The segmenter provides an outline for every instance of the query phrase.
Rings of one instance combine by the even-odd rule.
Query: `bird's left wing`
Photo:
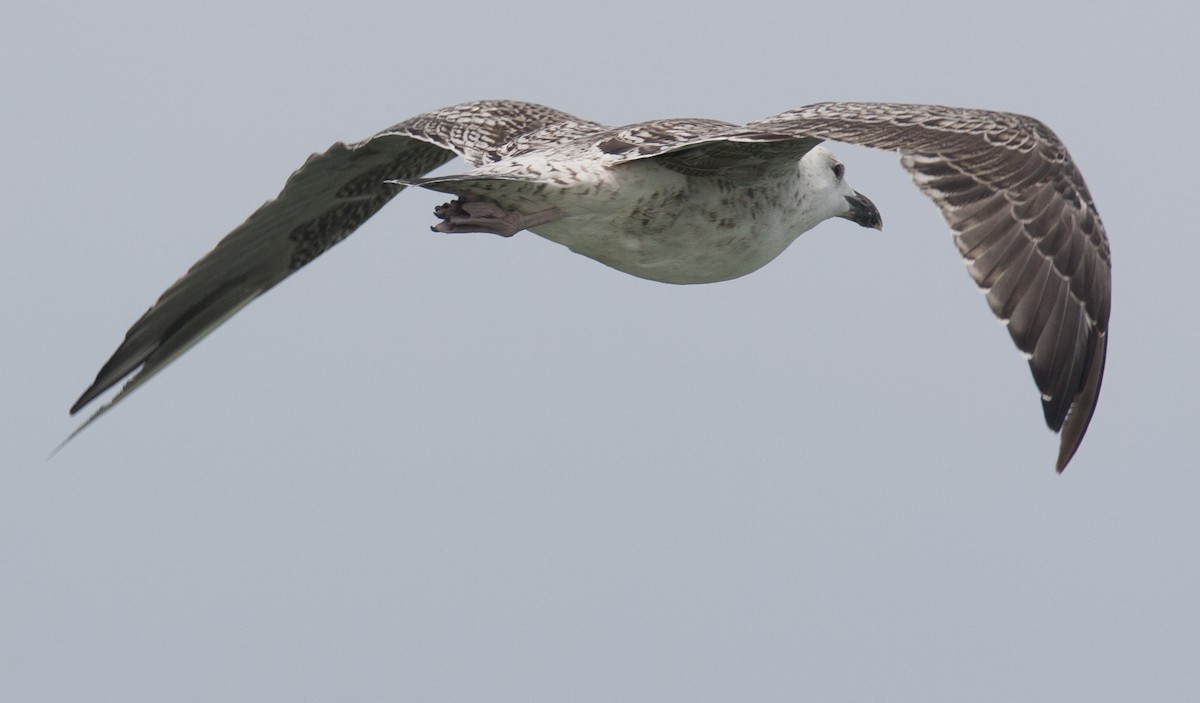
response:
[[[260,207],[169,287],[134,325],[93,382],[71,408],[72,415],[127,376],[137,371],[120,393],[87,420],[72,437],[247,304],[349,235],[403,188],[386,183],[389,179],[418,177],[455,157],[454,153],[433,144],[396,133],[385,133],[351,146],[339,142],[322,154],[314,154],[289,178],[278,196]]]
[[[1094,413],[1104,370],[1111,296],[1111,265],[1108,239],[1084,180],[1059,138],[1040,121],[1016,114],[935,106],[873,103],[820,103],[748,124],[747,129],[823,138],[901,152],[903,167],[910,172],[917,186],[937,204],[976,283],[984,290],[993,313],[1004,321],[1016,346],[1026,354],[1041,395],[1046,424],[1061,435],[1057,469],[1062,472],[1078,447]]]
[[[336,143],[323,153],[312,155],[287,181],[278,196],[264,204],[164,292],[128,332],[124,340],[71,409],[72,415],[126,377],[134,374],[121,391],[77,429],[68,440],[251,301],[341,241],[404,188],[394,182],[416,179],[459,155],[475,165],[499,159],[515,141],[535,139],[546,131],[571,134],[591,128],[591,124],[545,106],[513,101],[474,101],[419,115],[355,144]]]

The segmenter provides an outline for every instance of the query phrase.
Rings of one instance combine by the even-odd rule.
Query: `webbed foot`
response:
[[[443,221],[432,227],[433,231],[451,233],[483,232],[509,237],[522,230],[557,219],[560,215],[558,208],[551,208],[527,214],[514,210],[507,210],[493,201],[475,198],[469,200],[461,197],[434,209],[434,214]]]

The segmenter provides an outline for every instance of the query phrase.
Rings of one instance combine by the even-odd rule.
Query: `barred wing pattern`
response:
[[[1006,324],[1017,347],[1026,355],[1041,395],[1046,424],[1062,436],[1056,468],[1061,472],[1076,451],[1095,411],[1105,363],[1111,292],[1111,263],[1108,239],[1084,180],[1061,141],[1041,121],[1015,114],[920,105],[865,103],[821,103],[793,110],[750,124],[748,128],[818,137],[901,152],[903,165],[919,188],[938,205],[975,282],[986,291],[990,308]]]
[[[404,188],[388,181],[416,179],[459,155],[474,165],[497,160],[516,143],[576,134],[592,124],[547,107],[512,101],[478,101],[419,115],[356,144],[336,143],[325,152],[311,156],[286,182],[278,197],[264,204],[173,284],[129,330],[124,340],[71,410],[72,415],[127,376],[134,375],[120,392],[69,436],[65,443],[251,301],[344,239]]]

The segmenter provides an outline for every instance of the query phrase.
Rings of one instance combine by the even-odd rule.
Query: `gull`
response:
[[[125,378],[122,389],[67,438],[66,442],[255,298],[342,241],[404,188],[415,186],[454,196],[435,210],[437,233],[483,232],[509,237],[525,229],[620,271],[646,279],[675,284],[712,283],[750,274],[776,258],[802,233],[835,216],[878,230],[883,222],[874,204],[846,182],[844,165],[821,143],[829,140],[900,152],[902,165],[943,215],[971,276],[1027,361],[1040,393],[1045,422],[1061,439],[1055,468],[1061,473],[1078,449],[1096,408],[1105,363],[1111,292],[1111,261],[1107,236],[1084,180],[1060,139],[1041,121],[1017,114],[931,105],[843,102],[816,103],[744,125],[706,119],[663,119],[613,128],[540,105],[507,99],[467,102],[412,117],[359,143],[338,143],[309,159],[289,177],[279,195],[259,208],[178,279],[134,325],[71,410],[72,416]],[[457,156],[473,168],[458,175],[424,176]]]

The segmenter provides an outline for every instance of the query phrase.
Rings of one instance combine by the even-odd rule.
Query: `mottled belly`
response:
[[[580,254],[632,275],[647,279],[676,284],[706,283],[733,279],[755,271],[778,256],[791,241],[780,222],[748,216],[737,218],[725,213],[718,217],[698,210],[647,218],[602,216],[593,214],[570,216],[533,228],[534,233],[563,245]]]

